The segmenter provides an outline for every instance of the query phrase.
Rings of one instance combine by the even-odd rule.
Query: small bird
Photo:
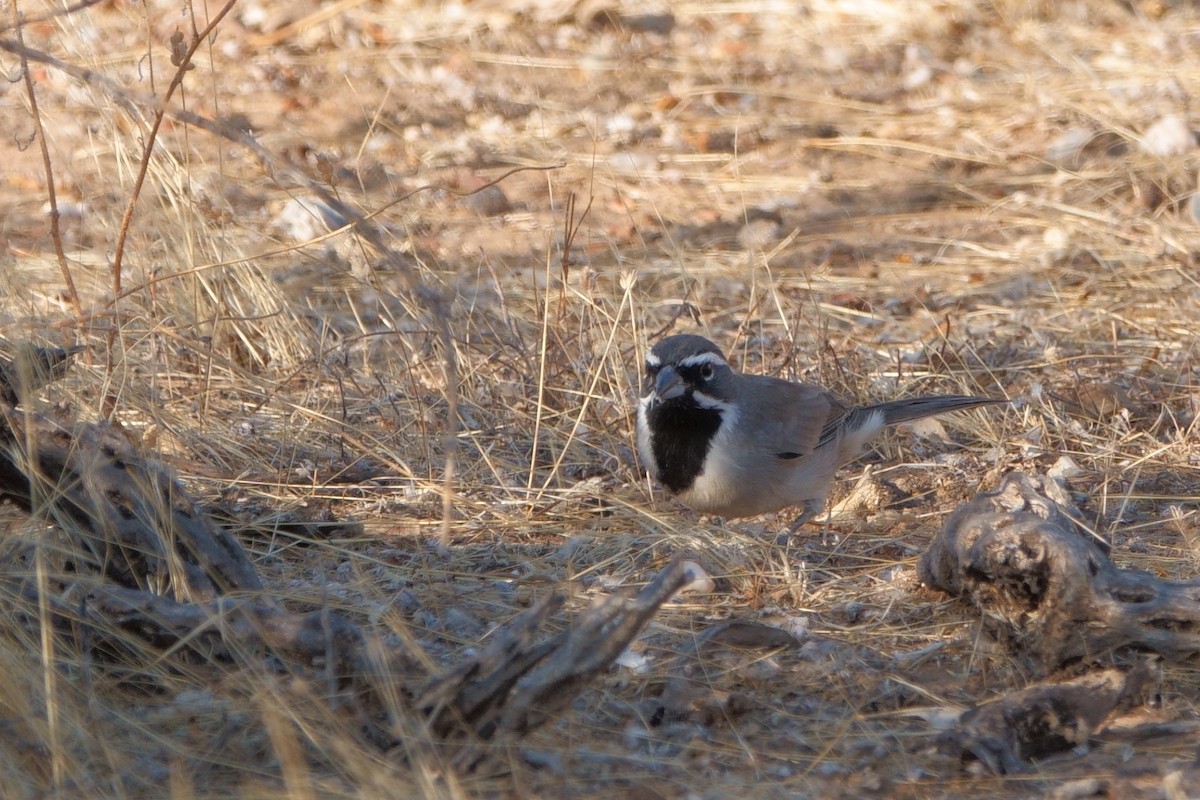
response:
[[[66,374],[74,355],[86,349],[79,344],[68,348],[46,347],[24,342],[0,348],[0,400],[10,405],[15,405],[33,393]]]
[[[1001,399],[954,395],[920,397],[854,407],[820,387],[764,376],[736,373],[718,347],[701,335],[679,334],[660,339],[646,356],[644,394],[638,405],[637,434],[639,455],[650,474],[689,507],[701,512],[730,517],[750,516],[800,504],[804,511],[788,527],[793,532],[822,511],[839,467],[860,453],[864,445],[889,425],[957,410],[1009,401]]]

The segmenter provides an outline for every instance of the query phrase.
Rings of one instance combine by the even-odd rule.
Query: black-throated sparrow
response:
[[[732,369],[719,348],[701,335],[679,334],[659,340],[646,357],[644,394],[638,406],[637,429],[639,455],[652,476],[694,510],[729,517],[744,517],[802,504],[804,512],[789,525],[793,531],[814,517],[823,508],[837,469],[888,425],[951,411],[1008,401],[989,398],[951,395],[920,397],[854,407],[818,387],[767,376],[739,374]]]

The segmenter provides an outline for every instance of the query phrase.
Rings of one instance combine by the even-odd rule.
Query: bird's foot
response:
[[[824,500],[808,500],[803,503],[803,512],[792,521],[778,536],[777,542],[781,544],[788,544],[799,529],[815,519],[825,508]],[[822,546],[828,546],[830,538],[830,530],[831,514],[825,514],[822,525],[821,540]]]
[[[815,518],[824,508],[824,500],[806,500],[803,504],[803,512],[798,516],[787,526],[787,534],[794,534],[803,526]],[[828,515],[826,518],[826,527],[828,527]]]

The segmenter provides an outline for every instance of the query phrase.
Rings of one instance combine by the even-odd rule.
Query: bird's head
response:
[[[646,357],[643,387],[643,401],[648,409],[663,404],[682,409],[692,407],[713,410],[723,410],[734,402],[734,382],[736,377],[719,348],[704,337],[690,334],[680,334],[667,337],[656,343]]]

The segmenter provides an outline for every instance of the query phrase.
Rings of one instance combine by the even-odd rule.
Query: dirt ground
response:
[[[1034,681],[1019,655],[983,635],[979,610],[921,585],[914,564],[951,510],[1015,470],[1061,474],[1118,564],[1184,581],[1200,567],[1200,449],[1197,445],[1200,213],[1191,95],[1200,88],[1200,10],[1194,3],[839,0],[623,4],[618,1],[189,3],[110,1],[73,9],[19,1],[37,113],[33,114],[11,14],[3,15],[0,96],[0,335],[88,346],[75,369],[39,401],[88,421],[109,417],[140,447],[160,458],[244,541],[269,589],[292,609],[333,608],[440,673],[486,642],[492,630],[556,587],[570,598],[555,627],[616,587],[641,585],[681,553],[715,577],[713,592],[683,595],[659,613],[624,658],[555,719],[527,737],[490,742],[491,757],[472,772],[453,767],[453,746],[416,733],[382,752],[333,719],[314,686],[251,670],[160,659],[106,669],[65,638],[39,635],[19,606],[0,616],[0,789],[3,797],[394,797],[398,796],[1183,798],[1200,796],[1196,738],[1168,725],[1196,720],[1200,686],[1193,663],[1159,663],[1137,709],[1138,733],[1109,732],[1016,774],[994,776],[944,742],[957,713]],[[691,513],[647,480],[634,455],[633,409],[644,351],[660,335],[696,331],[716,340],[740,369],[820,383],[859,401],[947,391],[1006,396],[1014,402],[898,431],[842,472],[834,503],[847,497],[869,464],[877,502],[844,505],[828,526],[780,538],[790,515],[725,521]],[[32,540],[46,544],[49,569],[71,569],[51,527],[6,510],[4,553]],[[704,634],[725,622],[764,622],[791,637],[713,647]],[[399,259],[384,259],[312,186],[373,218]],[[54,171],[63,265],[50,226],[46,164]],[[175,56],[227,8],[180,74]],[[1117,653],[1076,669],[1133,664],[1135,654]]]

